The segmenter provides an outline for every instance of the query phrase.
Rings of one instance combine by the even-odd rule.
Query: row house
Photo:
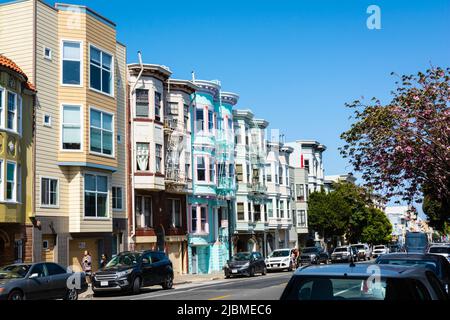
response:
[[[267,215],[267,205],[268,199],[266,183],[266,129],[269,123],[262,119],[256,119],[250,110],[234,110],[235,142],[236,157],[235,161],[237,190],[236,195],[235,210],[236,214],[235,233],[233,241],[235,244],[234,252],[247,251],[258,251],[266,253],[266,232],[268,224]]]
[[[130,209],[128,217],[129,221],[130,249],[136,250],[154,249],[167,252],[173,264],[175,273],[182,273],[187,271],[187,195],[192,193],[192,159],[191,152],[192,110],[194,103],[192,96],[198,87],[190,81],[170,78],[172,72],[166,66],[147,64],[129,64],[128,69],[129,96],[128,121],[128,150],[129,194],[128,201]]]
[[[91,252],[94,272],[98,267],[101,254],[111,255],[127,248],[125,164],[126,158],[125,106],[126,98],[126,48],[116,40],[116,24],[85,6],[57,4],[53,7],[40,0],[22,0],[0,5],[0,50],[19,65],[37,89],[35,118],[34,173],[34,195],[32,213],[34,221],[33,236],[33,261],[55,261],[79,271],[84,250]]]
[[[188,237],[189,273],[210,273],[214,271],[220,271],[230,255],[230,225],[227,220],[234,215],[232,206],[235,196],[234,171],[234,136],[232,107],[237,103],[239,97],[232,93],[222,92],[220,82],[199,80],[192,79],[198,89],[193,96],[195,103],[193,115],[192,151],[193,163],[193,185],[192,194],[188,196]]]
[[[33,152],[34,142],[33,129],[35,97],[35,91],[24,72],[15,62],[0,54],[0,266],[12,263],[32,262],[32,238],[33,224],[35,217],[33,209]]]

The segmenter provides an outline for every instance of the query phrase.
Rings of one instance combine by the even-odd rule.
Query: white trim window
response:
[[[16,181],[17,176],[16,169],[17,167],[15,162],[13,162],[7,161],[6,172],[6,201],[12,201],[12,202],[16,201]]]
[[[196,177],[197,181],[206,182],[206,157],[202,155],[200,156],[196,156]]]
[[[15,131],[17,130],[17,94],[8,91],[7,94],[7,124],[6,128]]]
[[[0,159],[0,201],[3,201],[4,199],[4,167],[3,163],[4,164],[3,160]]]
[[[147,89],[136,89],[135,92],[136,101],[135,112],[135,117],[142,118],[148,118],[149,116],[149,104],[150,106],[149,99],[149,90]]]
[[[58,207],[59,200],[58,197],[59,183],[58,179],[51,178],[45,177],[41,177],[41,207]]]
[[[85,209],[84,213],[85,217],[92,218],[108,218],[108,180],[107,176],[91,174],[85,174],[84,179],[85,177]]]
[[[113,186],[112,189],[112,200],[113,210],[123,210],[123,188],[121,187]]]
[[[136,142],[136,171],[149,171],[149,158],[150,152],[149,147],[150,149],[150,144],[148,143],[142,143],[138,142],[137,144]]]
[[[162,173],[163,170],[162,165],[162,145],[160,144],[155,144],[155,172],[158,173]]]
[[[16,186],[16,199],[18,203],[21,203],[22,199],[22,174],[21,170],[22,170],[21,164],[17,164],[16,175],[16,179],[17,181]]]
[[[177,228],[183,227],[182,226],[181,206],[181,201],[178,199],[168,199],[168,210],[170,214],[171,212],[171,223],[172,227]]]
[[[153,221],[152,202],[152,198],[148,196],[144,196],[136,195],[135,198],[135,213],[136,227],[139,228],[145,229],[153,227]]]
[[[51,61],[52,59],[52,50],[48,47],[44,47],[43,50],[43,54],[44,58]]]
[[[191,227],[191,232],[195,234],[205,234],[209,233],[208,214],[208,210],[207,206],[203,205],[192,205],[191,210]]]
[[[82,117],[81,106],[77,105],[62,105],[62,134],[61,132],[62,145],[61,146],[62,150],[82,150],[82,132],[81,128],[82,124]]]
[[[113,144],[114,131],[113,114],[108,113],[92,108],[90,110],[90,151],[99,154],[109,156],[114,156],[114,142]]]
[[[155,91],[154,94],[154,104],[155,110],[154,108],[155,116],[155,120],[157,121],[161,121],[161,117],[162,99],[162,94],[159,92]]]
[[[0,89],[0,127],[4,128],[4,109],[6,96],[5,91],[1,86]]]
[[[90,45],[90,88],[108,95],[113,95],[113,56],[99,49],[92,45]]]
[[[63,85],[78,86],[82,86],[82,42],[78,41],[62,41],[62,48],[62,83]]]

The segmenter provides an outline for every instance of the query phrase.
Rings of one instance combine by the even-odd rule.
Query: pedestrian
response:
[[[82,267],[87,279],[88,283],[91,283],[92,267],[92,258],[88,250],[84,250],[84,255],[82,259]]]
[[[101,256],[100,267],[101,269],[105,267],[108,261],[106,254],[102,254]]]

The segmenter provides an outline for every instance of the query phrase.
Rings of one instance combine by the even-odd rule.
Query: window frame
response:
[[[103,157],[111,158],[115,158],[115,133],[115,114],[93,106],[89,106],[89,153],[95,155]],[[91,120],[91,111],[93,110],[101,113],[101,117],[100,121],[102,126],[101,128],[97,127],[93,127],[101,131],[101,146],[103,151],[103,131],[107,131],[111,133],[112,141],[112,151],[111,155],[106,154],[102,152],[92,151],[91,148],[92,144],[91,143],[91,127],[92,129]],[[112,131],[103,128],[103,114],[106,114],[112,117],[112,124],[111,122]]]
[[[5,119],[3,118],[5,118],[4,114],[6,106],[6,102],[7,90],[1,86],[0,87],[0,94],[1,92],[0,99],[0,128],[6,128],[4,123]]]
[[[122,211],[124,210],[123,201],[123,192],[124,188],[121,186],[120,186],[114,185],[116,186],[112,186],[111,191],[112,209],[114,211]],[[117,203],[117,190],[119,190],[120,188],[120,195],[121,203],[121,207],[116,207],[115,200],[116,197],[116,201]],[[115,198],[114,195],[114,189],[116,189],[116,196]]]
[[[18,115],[19,111],[19,94],[10,90],[4,90],[6,91],[5,100],[5,105],[4,111],[5,109],[6,120],[5,124],[4,129],[11,132],[19,133],[19,128],[18,119],[21,117]],[[13,128],[8,128],[8,124],[9,108],[9,94],[14,95],[14,106],[15,108],[13,122]]]
[[[107,50],[105,50],[97,45],[91,44],[93,43],[88,43],[88,64],[89,62],[88,77],[89,89],[93,91],[107,96],[113,98],[115,97],[115,58],[114,54],[113,54]],[[110,69],[111,77],[111,93],[108,93],[98,89],[91,87],[91,48],[95,48],[96,50],[100,51],[101,55],[100,68],[100,78],[101,88],[103,85],[103,53],[107,54],[107,55],[111,56],[111,71]]]
[[[141,119],[146,119],[150,118],[150,89],[144,87],[142,88],[136,88],[134,92],[134,118]],[[138,90],[141,91],[146,91],[147,93],[147,106],[146,104],[147,112],[147,116],[139,115],[137,114],[138,96],[137,94]]]
[[[209,213],[208,206],[205,204],[193,204],[190,206],[189,227],[191,229],[189,229],[192,234],[201,235],[208,235],[209,233]],[[201,210],[203,207],[205,211],[204,228],[203,230],[202,228],[202,221]],[[195,216],[196,226],[194,230],[193,226],[193,221],[194,219],[193,210],[195,208]]]
[[[135,221],[137,221],[138,216],[137,218],[136,204],[138,199],[140,198],[141,202],[141,210],[144,208],[145,200],[149,198],[149,205],[150,203],[149,212],[149,226],[145,225],[145,214],[140,214],[141,223],[139,224],[142,224],[142,218],[144,221],[144,226],[137,226],[137,222],[135,227],[143,229],[153,229],[154,227],[153,203],[153,197],[148,195],[137,194],[136,196],[135,194],[135,205],[134,209]]]
[[[60,151],[63,152],[73,152],[78,153],[83,152],[84,148],[84,107],[82,104],[72,103],[62,103],[60,106]],[[64,107],[79,107],[80,111],[80,148],[78,149],[65,149],[64,146],[63,136],[64,126]]]
[[[210,173],[207,173],[208,168],[206,158],[208,157],[205,155],[196,155],[195,158],[195,176],[196,182],[208,183],[207,176]],[[201,170],[204,170],[204,178],[203,180],[199,180],[198,175],[198,167],[199,163],[198,159],[200,158],[204,158],[203,159],[204,168]]]
[[[49,114],[45,113],[44,115],[43,113],[43,120],[42,118],[43,124],[43,126],[50,128],[52,127],[52,116]],[[49,121],[50,122],[46,122],[46,117],[48,117]]]
[[[72,39],[68,39],[64,38],[60,40],[60,85],[65,87],[69,87],[82,88],[84,85],[83,77],[84,63],[84,41],[82,40]],[[79,61],[80,63],[80,84],[65,84],[63,78],[64,70],[63,66],[64,58],[64,43],[76,43],[80,44],[80,60],[67,60],[70,61]]]
[[[170,198],[168,199],[171,206],[171,208],[169,209],[171,213],[171,226],[174,228],[182,228],[183,225],[182,220],[182,204],[180,199],[172,198]],[[176,213],[176,209],[175,211],[176,205],[174,204],[178,201],[180,205],[179,206],[180,210],[179,211],[179,225],[176,225],[175,221]]]
[[[60,183],[59,178],[48,176],[41,176],[40,179],[40,207],[43,208],[59,208],[60,206],[59,197],[60,199]],[[55,180],[57,182],[56,189],[56,203],[55,205],[49,204],[43,204],[42,201],[43,179],[48,179],[49,184],[51,180]],[[51,194],[50,188],[48,190]]]
[[[47,60],[52,61],[53,51],[50,47],[47,46],[43,46],[43,58]],[[46,54],[47,49],[49,51],[49,55]]]
[[[110,187],[109,189],[110,182],[109,175],[96,172],[89,172],[87,171],[83,173],[83,200],[84,204],[83,213],[83,220],[109,220],[111,219],[109,211],[110,207]],[[96,197],[95,206],[95,216],[86,216],[86,180],[86,175],[90,175],[95,176],[96,180],[98,176],[106,177],[107,181],[107,190],[106,192],[95,190],[88,190],[89,192],[94,193],[95,193]],[[97,193],[106,194],[107,198],[106,199],[106,216],[104,217],[98,216],[97,199]],[[97,184],[97,180],[96,183],[96,189],[98,189]]]
[[[12,197],[10,200],[6,195],[3,201],[13,203],[17,203],[17,162],[9,160],[6,160],[6,174],[4,178],[6,182],[6,187],[5,192],[7,192],[8,184],[10,182],[8,179],[8,164],[13,164],[14,166],[14,176],[12,193]]]
[[[135,144],[135,155],[134,159],[135,167],[135,172],[144,172],[148,173],[151,172],[150,159],[151,152],[150,147],[150,143],[148,142],[140,142],[136,141]],[[146,145],[148,146],[147,163],[148,170],[143,170],[139,169],[138,158],[138,144],[142,145]]]
[[[5,201],[5,172],[4,167],[5,161],[4,159],[0,159],[0,200],[1,202]]]
[[[156,90],[154,90],[153,93],[153,106],[154,120],[160,122],[162,121],[163,117],[162,112],[164,108],[163,98],[163,94],[160,92]],[[157,97],[159,94],[159,107],[156,102],[157,101]],[[157,115],[156,111],[158,107],[158,113]]]
[[[158,143],[155,143],[155,173],[162,174],[163,174],[164,170],[163,159],[163,145]],[[159,148],[159,157],[158,154],[158,146]],[[159,163],[159,169],[158,166],[158,161]]]

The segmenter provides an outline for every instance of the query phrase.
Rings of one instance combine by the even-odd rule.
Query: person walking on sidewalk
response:
[[[106,254],[102,254],[100,264],[100,269],[103,269],[106,265],[108,261]]]
[[[85,250],[84,255],[82,259],[82,266],[83,270],[86,275],[86,280],[87,278],[88,283],[91,283],[92,267],[92,258],[89,252],[90,251]]]

